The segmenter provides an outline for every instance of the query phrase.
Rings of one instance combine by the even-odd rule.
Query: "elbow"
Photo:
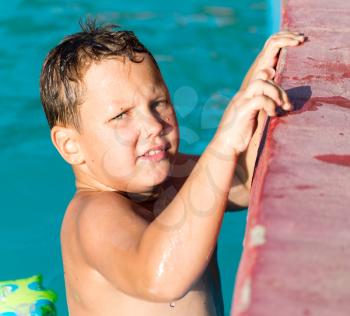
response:
[[[166,285],[168,286],[160,287],[153,287],[148,289],[148,299],[151,301],[161,303],[168,303],[176,301],[180,299],[186,295],[188,291],[178,291],[172,287],[174,286],[170,284]]]
[[[187,294],[191,287],[187,287],[182,283],[177,280],[176,281],[172,280],[164,281],[166,280],[153,279],[153,281],[147,283],[147,285],[142,286],[143,290],[143,298],[149,301],[157,303],[169,303],[178,300],[182,298]]]
[[[229,192],[227,204],[227,209],[232,210],[241,210],[247,208],[249,204],[250,195],[250,191],[246,186],[240,185],[239,189],[235,188],[231,189],[231,191]]]

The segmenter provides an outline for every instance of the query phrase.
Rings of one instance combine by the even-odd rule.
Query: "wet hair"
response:
[[[153,56],[143,44],[138,39],[132,31],[116,30],[118,25],[97,25],[96,20],[88,19],[85,23],[80,22],[81,32],[66,36],[59,44],[50,51],[45,60],[42,69],[40,79],[40,94],[41,100],[50,128],[58,124],[65,126],[71,126],[80,131],[80,123],[79,106],[82,102],[83,90],[83,78],[86,71],[93,62],[98,62],[104,59],[113,58],[120,56],[126,58],[135,63],[140,63],[144,59],[140,53],[144,53],[149,55],[157,68],[159,67]]]

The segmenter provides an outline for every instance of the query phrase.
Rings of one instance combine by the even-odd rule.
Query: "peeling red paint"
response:
[[[341,155],[330,154],[326,155],[318,155],[314,157],[316,159],[327,163],[334,164],[342,166],[350,167],[350,155]]]
[[[321,106],[324,104],[335,105],[344,108],[350,108],[350,100],[341,96],[334,96],[330,97],[312,97],[306,105],[307,110],[317,110],[317,107]]]
[[[302,32],[310,39],[300,47],[281,51],[275,79],[287,92],[296,111],[269,120],[264,146],[255,171],[250,200],[244,249],[236,280],[233,316],[268,316],[280,314],[284,316],[307,315],[327,315],[350,316],[350,169],[350,115],[350,35],[350,1],[338,0],[283,0],[283,29]],[[255,246],[249,243],[251,234],[257,226],[263,226],[265,233],[264,245]],[[245,295],[247,279],[250,285],[249,302],[242,310],[241,298]]]
[[[269,127],[269,131],[272,131],[266,135],[267,144],[271,147],[272,147],[275,145],[273,137],[273,132],[277,127],[277,126],[281,124],[285,124],[286,123],[284,119],[280,117],[272,117],[274,118],[270,118]]]
[[[301,185],[296,185],[295,188],[299,190],[305,190],[317,188],[317,186],[313,185],[307,185],[303,184]]]
[[[264,197],[266,198],[281,199],[282,199],[286,196],[283,194],[265,194]]]
[[[289,115],[299,114],[300,112],[309,111],[317,111],[319,107],[320,107],[326,104],[328,105],[332,105],[350,109],[350,99],[340,96],[333,96],[329,97],[313,97],[307,100],[304,100],[305,102],[304,106],[301,107],[301,109],[290,113]],[[303,101],[303,99],[299,100],[296,101]],[[293,99],[290,100],[293,102]]]
[[[320,63],[319,67],[324,68],[326,72],[331,73],[349,73],[350,71],[350,65],[345,63],[335,62],[328,62],[326,63]]]
[[[303,77],[294,76],[290,78],[290,77],[283,76],[283,79],[292,79],[298,82],[299,81],[306,82],[304,81],[318,80],[331,81],[345,79],[350,78],[350,72],[347,72],[343,73],[339,73],[338,75],[334,74],[313,75],[310,75]]]
[[[293,80],[299,80],[297,81],[302,80],[310,80],[315,78],[315,76],[313,75],[310,75],[300,78],[296,76],[292,77]]]

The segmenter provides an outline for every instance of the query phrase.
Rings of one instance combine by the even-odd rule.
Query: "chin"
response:
[[[151,179],[151,185],[154,186],[160,185],[166,181],[169,175],[169,169],[168,172],[162,173],[163,174],[158,174]]]
[[[150,180],[151,183],[149,184],[152,186],[156,186],[161,184],[166,181],[170,173],[171,166],[169,162],[170,161],[164,161],[164,166],[158,166],[152,169],[151,170],[145,177]]]

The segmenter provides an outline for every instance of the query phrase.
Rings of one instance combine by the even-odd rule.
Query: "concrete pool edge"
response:
[[[348,216],[350,172],[350,136],[347,132],[350,119],[350,51],[347,44],[350,39],[350,24],[348,20],[350,5],[338,0],[330,2],[323,0],[285,0],[282,5],[282,27],[303,32],[310,40],[300,48],[285,50],[280,59],[277,79],[287,91],[296,109],[293,114],[271,120],[267,130],[265,145],[255,173],[243,252],[237,276],[233,303],[232,316],[272,315],[281,314],[283,309],[283,315],[349,315],[350,279],[346,272],[350,270],[350,240]]]

